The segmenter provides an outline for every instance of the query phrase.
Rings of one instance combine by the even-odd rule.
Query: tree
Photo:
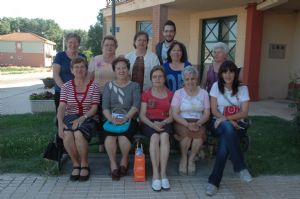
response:
[[[100,54],[102,54],[101,46],[101,42],[103,37],[103,13],[101,9],[97,17],[97,21],[95,25],[91,25],[89,30],[88,32],[88,36],[87,47],[90,48],[94,56]]]
[[[5,18],[5,17],[2,19],[0,19],[0,35],[5,34],[9,34],[11,32],[10,23],[10,22],[9,18]]]

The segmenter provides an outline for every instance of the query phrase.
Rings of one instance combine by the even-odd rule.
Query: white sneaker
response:
[[[243,182],[251,182],[252,181],[252,177],[247,169],[244,169],[239,172],[240,180]]]
[[[169,190],[170,188],[169,180],[166,178],[165,178],[161,180],[161,186],[163,190]]]
[[[152,182],[152,189],[155,191],[161,191],[161,181],[158,179],[154,180]]]
[[[206,195],[211,196],[212,196],[217,192],[218,188],[214,185],[209,183],[206,188],[206,193],[205,191]]]

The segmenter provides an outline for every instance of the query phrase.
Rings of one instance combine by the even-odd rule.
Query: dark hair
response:
[[[125,62],[126,65],[128,70],[130,70],[130,61],[123,56],[118,56],[118,57],[114,59],[112,63],[112,68],[114,72],[115,70],[116,64],[120,62]]]
[[[222,74],[228,72],[226,71],[234,72],[234,78],[232,86],[232,96],[236,95],[238,91],[238,88],[241,82],[238,80],[239,76],[239,70],[235,63],[229,60],[225,60],[221,65],[219,69],[218,76],[219,80],[218,83],[219,91],[223,94],[224,94],[224,90],[225,82],[223,78]]]
[[[154,66],[150,72],[150,79],[152,82],[152,76],[155,71],[161,71],[162,72],[165,79],[166,81],[166,76],[164,68],[160,65],[155,65],[157,66]]]
[[[68,33],[65,40],[66,40],[67,43],[70,38],[75,38],[78,42],[80,45],[81,40],[80,36],[78,34],[74,33]]]
[[[133,40],[133,45],[135,49],[136,47],[135,43],[138,37],[142,35],[145,35],[147,40],[147,44],[149,41],[149,37],[148,33],[143,31],[140,31],[136,33]]]
[[[82,56],[78,56],[74,58],[71,60],[70,68],[72,69],[74,65],[80,63],[84,63],[84,64],[87,70],[88,68],[88,64],[87,60],[83,57]]]
[[[184,44],[181,43],[177,41],[174,41],[170,46],[167,52],[167,62],[171,63],[172,61],[170,54],[171,50],[177,45],[178,45],[182,53],[182,57],[181,57],[180,61],[183,62],[187,61],[187,54],[185,50],[184,51],[185,47]]]
[[[105,40],[110,40],[114,41],[116,48],[118,47],[118,42],[116,38],[112,35],[106,35],[103,39],[101,43],[102,48],[103,47]]]
[[[171,20],[167,20],[164,24],[163,28],[164,30],[165,26],[173,26],[174,30],[175,33],[176,31],[176,27],[175,23]]]

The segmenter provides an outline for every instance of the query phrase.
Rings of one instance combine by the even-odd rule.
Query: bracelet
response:
[[[88,117],[86,113],[83,117],[86,119],[88,119]]]

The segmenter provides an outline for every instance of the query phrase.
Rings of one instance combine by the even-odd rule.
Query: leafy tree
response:
[[[103,17],[103,13],[101,9],[97,17],[97,21],[95,25],[91,25],[89,30],[88,32],[88,36],[87,47],[90,48],[94,56],[100,54],[102,54],[101,43],[103,36],[103,22],[104,18]]]
[[[5,18],[5,17],[2,19],[0,19],[0,35],[5,34],[9,34],[11,32],[10,23],[10,22],[9,18]]]

